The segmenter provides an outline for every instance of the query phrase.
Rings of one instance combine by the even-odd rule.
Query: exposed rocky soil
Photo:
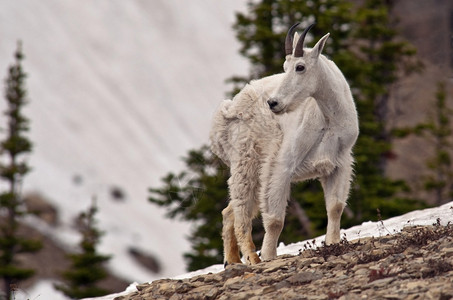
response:
[[[125,296],[116,297],[115,300],[169,299],[340,299],[453,299],[453,225],[442,226],[438,224],[432,226],[416,227],[408,227],[398,234],[376,238],[368,238],[349,242],[344,240],[338,245],[320,247],[316,249],[308,242],[297,256],[281,256],[272,261],[250,266],[240,264],[228,265],[224,271],[219,273],[196,276],[189,279],[177,280],[164,279],[137,286],[138,291]]]

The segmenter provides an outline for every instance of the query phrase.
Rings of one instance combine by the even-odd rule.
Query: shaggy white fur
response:
[[[260,257],[265,261],[275,258],[278,239],[283,226],[291,182],[319,178],[324,191],[328,220],[326,244],[337,243],[340,239],[340,219],[347,200],[352,174],[352,148],[358,136],[358,120],[355,106],[349,86],[341,72],[334,63],[321,54],[329,33],[320,39],[313,49],[303,49],[305,31],[300,42],[297,33],[291,43],[295,50],[288,54],[284,66],[285,73],[278,74],[254,81],[247,85],[231,100],[223,101],[214,116],[210,138],[212,151],[217,155],[230,167],[231,175],[228,181],[230,197],[229,205],[223,212],[223,230],[222,235],[224,243],[225,263],[241,263],[239,249],[249,264],[260,263],[251,235],[252,219],[261,211],[265,233]],[[291,29],[288,35],[292,38]]]

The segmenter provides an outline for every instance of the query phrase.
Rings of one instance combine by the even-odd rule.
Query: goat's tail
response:
[[[214,114],[209,137],[211,151],[221,159],[226,165],[230,166],[230,159],[228,155],[228,150],[226,149],[228,144],[228,120],[225,116],[232,101],[230,100],[224,100],[219,106],[217,110]]]

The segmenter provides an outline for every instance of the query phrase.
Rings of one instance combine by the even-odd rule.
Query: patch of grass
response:
[[[395,245],[378,254],[374,254],[371,252],[367,252],[361,253],[358,257],[357,264],[365,264],[373,261],[377,261],[394,254],[398,254],[404,252],[407,248],[412,247],[419,248],[425,246],[429,243],[448,236],[453,236],[453,226],[450,222],[445,226],[441,226],[439,218],[433,226],[419,226],[407,227],[403,229],[403,232],[396,235],[396,241]]]
[[[345,233],[343,237],[338,244],[326,245],[324,241],[323,241],[321,246],[318,248],[314,239],[311,243],[310,241],[304,244],[304,249],[299,249],[299,255],[305,255],[305,257],[322,257],[326,261],[331,256],[340,256],[346,253],[356,250],[358,247],[364,245],[360,242],[350,243],[346,238]]]
[[[343,237],[338,244],[326,245],[324,241],[322,242],[322,246],[314,250],[315,255],[320,256],[318,257],[323,257],[324,260],[327,261],[328,257],[333,256],[339,256],[352,251],[356,250],[358,246],[364,245],[359,242],[355,243],[350,243],[346,238],[346,237],[345,233]]]
[[[311,257],[321,257],[326,261],[331,256],[339,256],[351,252],[357,252],[357,264],[364,264],[375,261],[378,261],[391,255],[398,254],[403,252],[410,247],[419,248],[425,246],[431,242],[435,241],[447,236],[453,236],[453,224],[449,223],[443,227],[439,219],[431,226],[415,226],[405,227],[401,232],[396,234],[392,240],[395,240],[392,247],[387,247],[382,251],[361,251],[360,249],[364,244],[360,242],[350,243],[346,238],[345,234],[339,244],[326,245],[324,241],[320,247],[316,247],[315,240],[308,242],[304,245],[304,249],[299,250],[301,255],[303,253]],[[366,243],[371,243],[373,249],[378,249],[374,241],[378,241],[382,238],[373,238]],[[442,270],[440,266],[436,270]],[[445,268],[452,268],[452,266],[447,267]],[[378,273],[376,276],[380,276]]]
[[[405,228],[404,230],[408,232],[408,234],[401,235],[401,236],[398,240],[397,247],[400,254],[402,252],[406,249],[411,246],[420,247],[427,245],[429,242],[438,240],[441,238],[448,236],[453,236],[453,226],[450,222],[445,226],[440,225],[440,219],[437,219],[437,222],[431,226],[418,226]]]

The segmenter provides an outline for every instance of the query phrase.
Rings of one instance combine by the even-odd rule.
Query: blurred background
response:
[[[331,31],[331,38],[325,51],[340,67],[351,82],[362,120],[368,120],[363,111],[369,112],[376,127],[361,123],[362,135],[372,137],[377,144],[371,144],[364,140],[358,145],[358,173],[344,227],[377,217],[375,208],[380,208],[385,217],[402,213],[393,207],[394,203],[412,203],[406,209],[438,205],[452,199],[453,178],[450,160],[452,123],[448,122],[453,104],[453,3],[447,0],[341,1],[221,1],[129,0],[63,1],[1,0],[0,8],[0,71],[6,79],[20,40],[24,59],[21,66],[27,75],[25,86],[29,103],[24,108],[24,114],[30,121],[27,136],[34,146],[25,159],[32,170],[21,181],[21,200],[31,214],[22,220],[20,232],[42,240],[42,250],[18,257],[22,264],[35,270],[35,275],[13,286],[27,297],[50,294],[65,299],[62,293],[54,291],[53,284],[63,280],[62,273],[72,265],[66,254],[77,252],[80,239],[79,214],[95,204],[97,208],[96,227],[103,232],[97,250],[112,257],[105,263],[109,276],[100,284],[110,292],[121,291],[131,282],[145,282],[172,276],[213,263],[221,263],[221,243],[200,242],[194,246],[197,231],[206,217],[190,209],[205,202],[216,208],[206,214],[215,215],[213,232],[221,232],[220,209],[226,205],[225,168],[206,153],[211,117],[218,104],[248,80],[281,71],[283,43],[287,28],[296,21],[318,22],[307,43],[313,43],[326,32]],[[290,204],[298,214],[288,218],[288,228],[302,227],[282,237],[285,243],[317,234],[325,224],[325,213],[318,186],[302,186]],[[223,194],[210,193],[205,173],[196,168],[202,164]],[[382,189],[369,194],[364,193],[376,182],[395,187],[392,191]],[[360,174],[373,172],[386,180],[362,178]],[[361,170],[373,157],[373,171]],[[7,118],[2,114],[0,128],[7,129]],[[1,99],[0,110],[5,111],[8,105]],[[1,183],[0,188],[7,191],[7,183]],[[310,211],[315,202],[321,205]],[[380,153],[368,153],[374,149],[379,149]],[[0,209],[0,219],[6,215]]]

